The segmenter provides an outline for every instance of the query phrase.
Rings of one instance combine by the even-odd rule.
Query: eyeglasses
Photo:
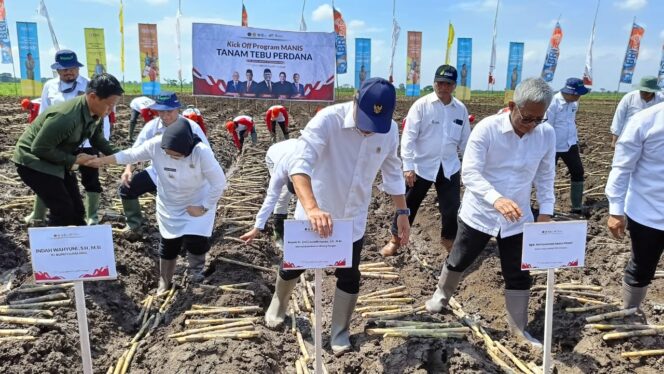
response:
[[[521,113],[519,108],[516,104],[515,107],[516,108],[519,115],[521,117],[520,122],[524,124],[533,124],[536,126],[543,123],[547,121],[546,117],[540,119],[534,118],[525,118]]]
[[[77,85],[77,81],[75,80],[73,85],[70,87],[66,89],[62,90],[59,90],[63,93],[70,93],[74,91],[76,89]]]

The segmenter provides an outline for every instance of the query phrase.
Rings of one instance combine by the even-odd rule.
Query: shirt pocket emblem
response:
[[[376,153],[380,154],[382,149],[381,148],[380,146],[376,148]]]

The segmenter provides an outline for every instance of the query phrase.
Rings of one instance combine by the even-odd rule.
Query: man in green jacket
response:
[[[20,177],[45,203],[50,210],[49,226],[87,225],[84,218],[85,211],[74,170],[96,156],[82,153],[77,155],[73,154],[84,140],[89,139],[92,146],[104,154],[109,155],[118,151],[104,138],[102,128],[103,118],[109,114],[124,92],[118,80],[111,75],[106,73],[95,76],[88,84],[86,94],[50,108],[36,118],[32,124],[26,129],[17,142],[12,160],[17,166],[17,172]]]

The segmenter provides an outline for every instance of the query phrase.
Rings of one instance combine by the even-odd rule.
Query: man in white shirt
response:
[[[142,227],[144,223],[138,198],[145,193],[156,193],[157,177],[157,172],[150,166],[132,176],[132,165],[127,165],[121,176],[121,184],[119,188],[119,194],[121,198],[127,224],[127,229],[124,236],[129,240],[139,240],[143,235]],[[147,123],[142,129],[132,147],[137,148],[150,139],[163,133],[167,127],[182,117],[179,112],[181,104],[175,93],[162,91],[156,98],[155,103],[148,108],[157,112],[158,117]],[[192,128],[193,134],[197,135],[209,147],[209,142],[198,124],[186,118]]]
[[[460,203],[460,169],[459,152],[463,153],[471,131],[468,119],[468,112],[464,104],[451,95],[456,87],[457,70],[451,65],[440,65],[436,71],[434,78],[434,92],[419,99],[413,104],[407,115],[401,141],[401,154],[406,185],[406,201],[411,213],[409,219],[411,226],[421,204],[432,184],[435,185],[442,225],[441,238],[443,246],[448,252],[451,248],[457,231],[457,214]],[[397,217],[395,214],[391,228],[392,238],[380,251],[383,256],[394,256],[400,247],[396,223]]]
[[[270,177],[264,201],[256,217],[254,228],[239,238],[249,243],[264,229],[271,211],[274,219],[274,236],[278,244],[283,242],[284,226],[284,222],[288,215],[288,209],[290,200],[294,193],[294,188],[288,174],[288,168],[295,153],[297,143],[297,139],[290,139],[275,144],[270,147],[266,153],[265,161]]]
[[[612,134],[612,147],[614,147],[625,126],[631,117],[642,110],[646,109],[664,101],[664,95],[660,94],[661,89],[658,85],[658,78],[654,76],[643,76],[638,85],[634,85],[635,90],[628,93],[621,99],[616,109],[611,126],[610,130]]]
[[[88,84],[88,80],[79,74],[80,67],[85,66],[77,60],[77,54],[70,50],[61,50],[56,52],[55,61],[50,67],[57,71],[58,77],[49,80],[44,84],[41,97],[40,114],[50,107],[67,101],[85,94]],[[82,166],[79,169],[81,176],[81,183],[86,191],[84,200],[86,222],[91,225],[99,223],[98,210],[101,194],[103,190],[100,182],[98,169]],[[31,226],[36,221],[44,221],[47,208],[40,198],[35,197],[33,211],[23,220]],[[93,148],[87,139],[76,152],[94,155],[99,153]],[[103,133],[106,140],[110,139],[111,128],[109,118],[105,116],[103,124]]]
[[[549,222],[552,216],[555,199],[553,186],[555,175],[555,132],[545,120],[545,113],[554,93],[542,78],[530,78],[521,82],[514,91],[513,101],[509,102],[510,111],[488,117],[476,125],[471,134],[464,154],[461,178],[466,189],[462,201],[458,219],[458,230],[453,248],[444,263],[435,293],[425,306],[429,312],[437,313],[447,306],[457,287],[463,271],[467,269],[484,249],[491,237],[496,237],[505,287],[504,293],[508,324],[512,332],[534,345],[542,345],[525,331],[527,321],[531,279],[529,272],[521,270],[523,223],[534,221],[530,205],[531,192],[534,184],[539,208],[538,222]]]
[[[647,289],[653,278],[659,261],[664,250],[664,153],[661,149],[664,145],[664,102],[650,108],[645,109],[634,115],[626,125],[616,144],[612,168],[608,178],[605,192],[609,202],[609,216],[607,224],[610,231],[618,240],[625,237],[625,228],[630,230],[632,255],[626,267],[623,282],[623,308],[639,307],[647,294]]]
[[[575,214],[583,214],[584,170],[580,155],[578,144],[578,136],[576,124],[576,116],[578,109],[578,102],[581,96],[590,92],[590,89],[585,87],[582,80],[578,78],[568,78],[566,84],[559,92],[555,94],[551,103],[546,113],[547,122],[554,128],[556,137],[556,164],[560,157],[567,167],[570,174],[571,183],[570,188],[571,212]]]
[[[153,112],[148,108],[156,102],[152,99],[145,96],[140,96],[133,99],[130,103],[131,114],[129,124],[129,132],[128,136],[130,141],[134,141],[134,134],[139,115],[143,118],[145,124],[152,120],[154,116]]]
[[[298,141],[296,153],[289,167],[289,175],[293,182],[298,201],[294,219],[309,220],[313,231],[326,238],[333,230],[333,219],[353,219],[353,250],[352,267],[335,269],[337,279],[331,325],[331,347],[336,356],[351,349],[349,328],[351,316],[356,304],[360,283],[359,265],[373,183],[380,169],[382,176],[381,189],[391,196],[399,215],[398,224],[401,243],[407,243],[410,229],[407,217],[408,213],[404,195],[405,187],[400,161],[397,156],[398,138],[398,128],[392,117],[396,101],[396,92],[394,86],[382,78],[371,78],[364,82],[353,101],[327,107],[319,112],[307,125]],[[279,273],[273,298],[265,316],[266,324],[271,328],[283,323],[290,295],[302,270],[286,270],[282,268]]]

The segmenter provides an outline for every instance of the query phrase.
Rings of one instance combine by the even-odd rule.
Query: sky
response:
[[[563,32],[558,65],[552,85],[555,89],[562,88],[567,77],[580,77],[583,71],[597,0],[501,0],[498,14],[497,39],[496,89],[504,89],[507,76],[508,47],[510,42],[525,42],[523,77],[539,76],[554,25],[559,18]],[[456,37],[469,37],[473,39],[472,89],[486,89],[494,18],[497,0],[395,0],[396,15],[401,31],[394,58],[395,84],[406,83],[406,31],[421,31],[423,36],[421,74],[423,86],[431,84],[436,67],[444,63],[448,22],[454,25]],[[600,0],[593,53],[594,89],[616,90],[633,19],[646,29],[632,83],[646,75],[657,75],[663,51],[664,37],[664,0]],[[60,47],[74,50],[85,65],[84,27],[105,28],[108,72],[121,78],[120,63],[119,0],[45,0]],[[387,78],[391,51],[393,0],[337,0],[334,5],[342,13],[347,25],[348,73],[339,75],[340,84],[354,84],[354,38],[372,38],[372,75]],[[176,79],[178,68],[175,45],[175,17],[179,0],[125,0],[125,80],[139,81],[138,23],[157,23],[161,79]],[[242,0],[182,0],[181,28],[183,76],[191,82],[191,23],[196,22],[240,25]],[[250,26],[277,30],[298,31],[303,0],[244,0]],[[5,0],[6,11],[14,59],[18,61],[16,21],[38,22],[41,65],[42,75],[49,74],[55,53],[46,21],[36,13],[39,0]],[[308,0],[305,5],[304,17],[309,31],[333,32],[331,2]],[[451,52],[451,63],[456,66],[456,39]],[[12,72],[12,65],[0,65],[0,72]],[[621,84],[621,91],[629,90],[631,85]]]

